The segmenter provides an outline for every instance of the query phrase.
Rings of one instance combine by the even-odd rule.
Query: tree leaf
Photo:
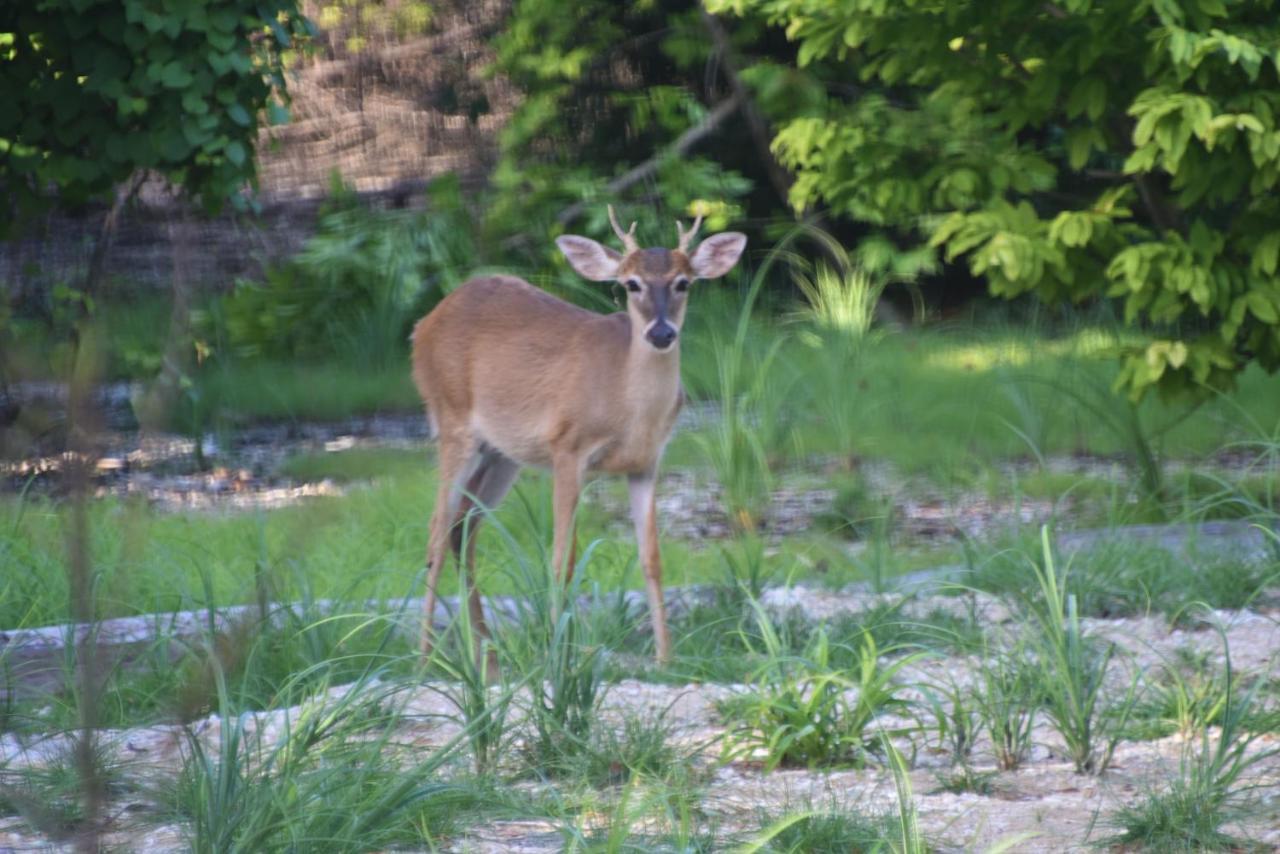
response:
[[[1246,298],[1249,311],[1263,323],[1274,324],[1280,321],[1280,316],[1273,301],[1265,294],[1257,290],[1252,290],[1247,293]]]

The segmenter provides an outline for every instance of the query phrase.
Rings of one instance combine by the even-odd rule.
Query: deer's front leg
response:
[[[555,459],[553,463],[553,507],[554,519],[553,564],[556,577],[566,582],[572,579],[576,550],[574,546],[574,534],[576,507],[580,492],[582,475],[581,464],[575,456],[565,455]]]
[[[663,596],[661,560],[658,538],[655,497],[656,473],[629,476],[628,481],[632,517],[639,549],[640,561],[644,573],[655,641],[656,657],[659,663],[667,663],[670,659],[670,641],[666,621],[665,601]]]

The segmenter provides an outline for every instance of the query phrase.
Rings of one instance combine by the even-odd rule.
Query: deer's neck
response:
[[[612,374],[609,386],[598,390],[602,428],[608,438],[599,448],[591,463],[592,470],[620,473],[652,472],[673,429],[681,402],[678,343],[669,351],[658,351],[645,341],[634,325],[615,315],[614,330],[618,334],[600,354],[605,364],[600,366]]]
[[[680,407],[681,395],[679,341],[669,351],[658,351],[645,341],[642,334],[637,329],[631,336],[624,370],[625,400],[629,430],[634,434],[631,444],[644,447],[644,452],[638,455],[655,462],[672,430]]]
[[[674,398],[678,396],[680,380],[680,345],[678,341],[665,351],[659,351],[645,340],[642,332],[632,324],[626,360],[626,371],[629,385],[633,384],[650,391],[656,396],[667,394]]]

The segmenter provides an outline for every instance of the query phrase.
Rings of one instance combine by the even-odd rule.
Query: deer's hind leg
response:
[[[485,512],[494,508],[500,503],[516,480],[520,469],[519,464],[495,451],[489,450],[484,453],[478,466],[468,481],[450,532],[450,542],[467,590],[468,607],[476,643],[477,662],[482,642],[491,637],[484,616],[475,575],[475,563],[476,533]],[[491,649],[488,665],[489,673],[496,674],[496,660]]]
[[[450,541],[450,532],[460,507],[463,495],[463,484],[467,482],[481,458],[469,433],[441,431],[438,445],[438,477],[437,498],[431,521],[426,557],[427,567],[427,580],[422,617],[421,651],[425,657],[432,651],[433,627],[439,577],[447,557]]]

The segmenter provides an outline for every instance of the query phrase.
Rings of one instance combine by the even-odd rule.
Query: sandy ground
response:
[[[911,783],[922,832],[943,851],[979,851],[1010,842],[1012,851],[1084,851],[1112,832],[1106,817],[1118,807],[1159,788],[1176,773],[1185,745],[1179,736],[1121,744],[1108,771],[1098,778],[1075,773],[1056,734],[1042,720],[1035,729],[1033,754],[1021,769],[998,773],[988,743],[979,740],[971,763],[975,772],[992,774],[990,795],[942,792],[939,780],[950,772],[950,756],[931,735],[916,734]],[[747,686],[706,684],[668,685],[629,680],[611,685],[602,702],[602,721],[615,726],[628,716],[666,717],[673,742],[694,759],[705,780],[701,794],[703,820],[719,829],[718,839],[760,828],[761,814],[828,807],[891,812],[898,808],[893,776],[880,765],[861,770],[781,769],[766,773],[750,757],[725,763],[721,756],[727,730],[716,705]],[[1114,683],[1126,684],[1134,666],[1149,673],[1180,651],[1201,654],[1221,667],[1223,649],[1216,631],[1171,629],[1162,618],[1088,620],[1089,632],[1113,641],[1127,654],[1118,658]],[[1280,680],[1280,623],[1274,613],[1218,612],[1230,647],[1233,666],[1242,679]],[[161,725],[104,733],[104,739],[117,759],[139,775],[162,779],[181,764],[185,741],[181,727]],[[396,741],[426,747],[443,745],[460,731],[444,684],[398,687],[395,699],[406,712]],[[561,851],[563,836],[550,820],[487,821],[450,843],[457,852]],[[110,805],[116,819],[106,841],[129,851],[185,851],[184,828],[148,826],[146,804],[123,802]],[[1280,851],[1280,758],[1263,759],[1250,773],[1258,801],[1251,825],[1233,829]],[[771,591],[767,598],[775,608],[799,608],[818,620],[869,604],[866,597],[795,589]],[[68,749],[67,737],[20,738],[0,735],[0,760],[11,769],[47,763]],[[962,656],[931,655],[902,671],[904,683],[966,684],[977,662]],[[71,849],[23,831],[19,819],[0,819],[0,851]],[[278,740],[300,708],[244,715],[247,730],[267,744]],[[1006,610],[996,600],[982,599],[975,604],[984,623],[1017,631]],[[961,605],[956,598],[911,599],[903,617]],[[193,729],[211,749],[217,744],[220,721],[215,716],[193,723]],[[1259,751],[1280,748],[1276,735],[1263,735],[1253,747]],[[519,728],[521,715],[514,711],[508,726]]]

